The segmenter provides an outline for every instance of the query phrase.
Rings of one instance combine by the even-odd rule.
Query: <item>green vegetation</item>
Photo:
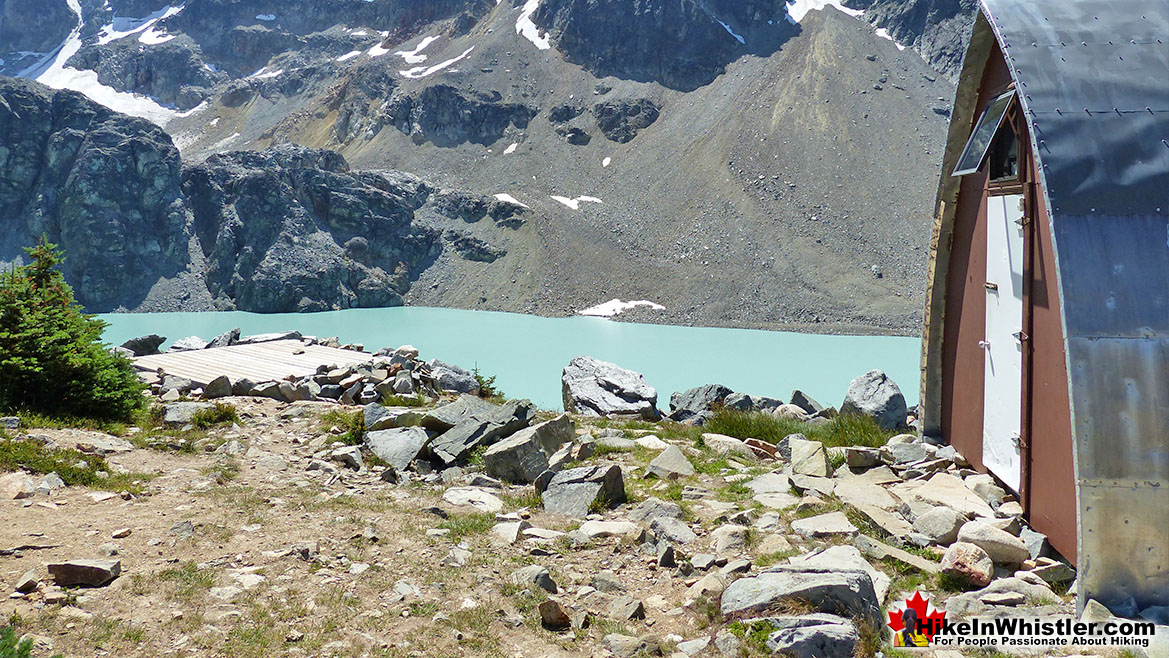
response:
[[[496,379],[495,375],[489,376],[482,375],[477,365],[472,369],[472,373],[478,384],[479,388],[478,397],[490,400],[502,402],[505,396],[496,386]]]
[[[36,474],[46,474],[54,472],[68,485],[81,485],[93,488],[134,493],[142,493],[142,483],[151,479],[152,475],[140,473],[113,474],[102,457],[82,453],[74,449],[51,449],[38,442],[31,440],[8,439],[0,433],[0,472],[21,470]]]
[[[239,421],[239,417],[234,406],[225,403],[215,402],[212,408],[199,410],[192,415],[190,424],[198,429],[207,429],[216,426],[235,423]]]
[[[347,412],[339,410],[330,410],[320,416],[321,428],[327,430],[334,426],[341,429],[343,433],[337,438],[348,445],[361,445],[365,432],[363,411]]]
[[[820,441],[827,446],[857,446],[880,447],[895,433],[882,430],[871,417],[857,415],[840,415],[823,424],[811,424],[792,419],[782,418],[766,413],[723,409],[716,412],[701,430],[707,432],[721,434],[741,439],[754,438],[776,444],[787,435],[799,433],[810,439]]]
[[[495,523],[495,515],[488,513],[473,513],[465,515],[453,515],[438,524],[438,528],[450,530],[446,538],[456,544],[468,535],[486,533]]]
[[[0,658],[32,658],[33,643],[31,639],[27,639],[23,641],[19,641],[15,631],[11,626],[0,627]],[[54,658],[61,658],[60,653]]]
[[[426,403],[425,398],[421,396],[407,397],[394,394],[387,394],[382,397],[381,404],[384,406],[409,407],[423,407]]]
[[[62,252],[43,238],[39,246],[26,250],[33,261],[28,265],[13,268],[0,276],[0,409],[9,411],[26,410],[42,414],[113,420],[126,419],[143,406],[145,385],[138,379],[129,361],[106,350],[100,339],[106,323],[82,312],[62,274],[56,268],[63,260]]]

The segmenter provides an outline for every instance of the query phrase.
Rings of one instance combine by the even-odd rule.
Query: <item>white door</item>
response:
[[[986,319],[985,338],[983,342],[985,365],[983,425],[983,464],[1014,491],[1019,492],[1021,472],[1019,441],[1021,422],[1023,285],[1023,195],[989,196],[987,214]]]

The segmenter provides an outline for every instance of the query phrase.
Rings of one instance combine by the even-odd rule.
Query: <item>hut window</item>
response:
[[[1016,92],[1012,90],[996,98],[989,103],[977,123],[960,157],[952,175],[961,176],[975,173],[980,169],[998,134],[1011,102],[1014,98]]]
[[[991,181],[1006,181],[1018,179],[1019,174],[1018,167],[1018,139],[1012,125],[1012,121],[1008,120],[1000,129],[991,146],[988,161],[989,176]]]

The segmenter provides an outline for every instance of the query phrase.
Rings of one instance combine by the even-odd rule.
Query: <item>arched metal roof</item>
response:
[[[1121,216],[1169,214],[1169,4],[1164,0],[1126,0],[1103,2],[1056,0],[982,0],[983,8],[1005,54],[1029,122],[1052,214]]]

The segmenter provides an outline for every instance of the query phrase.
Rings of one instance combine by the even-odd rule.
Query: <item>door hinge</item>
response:
[[[1018,433],[1014,433],[1011,438],[1012,443],[1016,449],[1024,449],[1028,447],[1026,442]]]
[[[991,291],[998,291],[998,284],[991,282],[986,282],[984,285],[985,289]]]
[[[1029,335],[1023,331],[1020,330],[1013,333],[1012,335],[1017,341],[1022,342],[1029,340]]]

